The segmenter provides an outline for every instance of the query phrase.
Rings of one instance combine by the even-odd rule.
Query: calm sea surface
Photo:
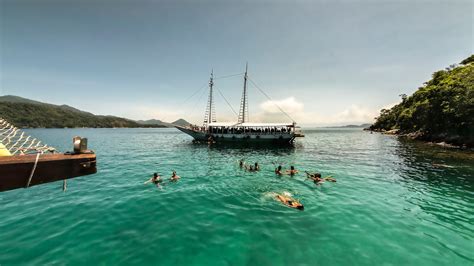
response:
[[[88,264],[235,265],[474,265],[474,154],[466,152],[449,150],[416,142],[402,141],[394,137],[368,133],[357,129],[327,129],[305,130],[306,138],[299,140],[294,148],[250,148],[224,147],[192,144],[190,138],[174,129],[33,129],[26,132],[63,151],[70,150],[73,135],[88,137],[90,147],[96,151],[98,158],[98,174],[68,180],[68,191],[62,192],[60,182],[0,193],[0,265],[27,264],[58,264],[79,265]],[[277,177],[273,174],[274,163],[283,163],[285,168],[292,165],[301,170],[317,171],[337,178],[337,183],[325,183],[318,187],[306,180],[304,175]],[[150,184],[143,184],[155,171],[169,178],[173,169],[183,178],[177,183],[165,185],[161,190]],[[287,208],[271,198],[274,192],[291,194],[305,205],[304,212]],[[242,171],[238,166],[238,160],[244,158],[248,163],[259,162],[263,169],[256,173]]]

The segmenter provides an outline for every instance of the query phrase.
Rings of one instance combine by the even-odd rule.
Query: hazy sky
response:
[[[401,93],[410,94],[430,78],[431,73],[460,61],[473,53],[473,1],[177,1],[57,0],[0,0],[1,6],[0,26],[1,38],[0,94],[11,94],[56,104],[66,104],[98,114],[109,114],[135,119],[155,118],[170,121],[180,118],[202,124],[207,95],[206,84],[212,68],[217,77],[242,73],[248,60],[250,77],[301,124],[319,125],[369,122],[381,108],[397,102]],[[278,111],[256,88],[249,85],[250,119],[262,121],[274,120]],[[215,81],[216,86],[238,112],[243,80],[240,76]],[[236,120],[235,115],[217,91],[215,95],[218,121]],[[203,88],[188,100],[199,88]]]

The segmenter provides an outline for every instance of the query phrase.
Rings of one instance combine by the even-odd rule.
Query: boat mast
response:
[[[209,83],[209,94],[208,101],[205,114],[204,122],[204,126],[207,126],[209,123],[216,122],[215,109],[213,99],[213,84],[214,86],[213,79],[213,69],[211,72],[211,75]]]
[[[243,123],[248,122],[248,105],[247,86],[247,81],[248,77],[247,75],[248,67],[248,63],[246,63],[246,68],[244,78],[244,87],[241,102],[238,120],[238,123]]]

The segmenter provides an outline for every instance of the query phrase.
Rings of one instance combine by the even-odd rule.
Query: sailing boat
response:
[[[243,91],[238,118],[238,122],[217,122],[216,120],[213,93],[214,80],[212,71],[209,83],[209,93],[203,126],[190,125],[186,127],[178,126],[174,126],[179,130],[193,137],[195,141],[216,142],[251,143],[292,144],[297,137],[304,137],[299,128],[294,121],[291,123],[253,123],[248,120],[248,107],[247,84],[248,77],[247,73],[248,67],[247,65],[244,76],[244,82]]]

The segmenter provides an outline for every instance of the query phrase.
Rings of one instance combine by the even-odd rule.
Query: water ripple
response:
[[[67,193],[62,193],[60,183],[55,183],[7,192],[0,194],[0,251],[0,264],[147,264],[158,263],[162,265],[261,265],[434,264],[473,264],[472,245],[474,238],[474,170],[472,153],[448,150],[382,135],[353,130],[318,129],[305,131],[306,135],[293,149],[267,148],[254,149],[190,144],[189,138],[173,129],[54,129],[50,130],[28,130],[31,134],[66,151],[72,135],[88,136],[91,147],[98,153],[99,174],[69,180]],[[278,177],[272,173],[277,164],[294,165],[297,169],[322,172],[323,176],[333,175],[338,181],[316,186],[302,175]],[[156,171],[168,179],[173,169],[183,178],[178,183],[166,183],[161,189],[142,183]],[[273,198],[273,193],[289,192],[306,206],[302,212],[282,205]],[[259,162],[263,170],[253,173],[244,171],[237,166],[240,158],[249,163]]]

